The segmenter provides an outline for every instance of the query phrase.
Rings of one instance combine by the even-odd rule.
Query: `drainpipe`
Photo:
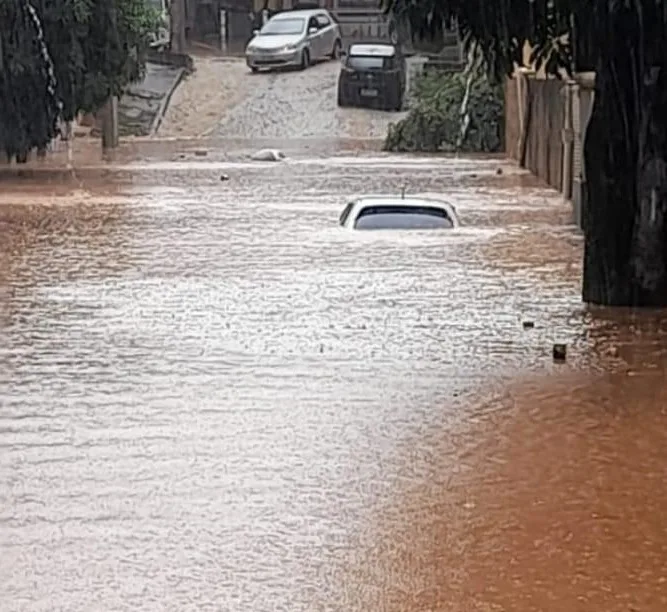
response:
[[[519,125],[519,132],[517,142],[517,155],[520,162],[523,141],[524,137],[524,120],[523,97],[522,95],[523,91],[522,82],[525,77],[519,69],[516,74],[517,103],[518,107]]]
[[[565,86],[565,108],[564,125],[562,131],[562,141],[563,145],[562,160],[562,178],[561,191],[566,199],[570,199],[572,192],[572,179],[573,139],[572,104],[573,84],[568,81]]]
[[[521,66],[516,73],[518,109],[519,119],[519,133],[517,145],[517,160],[520,166],[524,167],[526,159],[526,148],[529,125],[529,119],[530,103],[527,83],[528,75],[534,75],[534,71]]]

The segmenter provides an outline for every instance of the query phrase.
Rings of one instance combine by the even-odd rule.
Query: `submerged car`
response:
[[[297,67],[304,69],[317,60],[328,58],[335,59],[339,58],[342,46],[340,28],[329,12],[323,9],[283,11],[270,18],[260,30],[256,30],[245,51],[247,64],[254,73],[262,68]]]
[[[368,104],[389,110],[400,111],[403,105],[406,83],[406,61],[399,45],[387,43],[359,43],[351,45],[345,56],[338,81],[338,105],[342,107]]]
[[[400,229],[451,229],[459,226],[459,221],[455,208],[449,203],[439,200],[417,197],[369,196],[365,196],[348,202],[339,218],[339,224],[345,228],[361,230]]]

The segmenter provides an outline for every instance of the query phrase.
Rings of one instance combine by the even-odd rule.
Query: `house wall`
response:
[[[586,184],[583,166],[583,144],[592,106],[594,82],[591,78],[580,78],[575,81],[569,80],[538,78],[533,72],[518,70],[514,76],[505,81],[505,130],[506,154],[554,188],[562,192],[565,198],[572,200],[575,223],[582,225],[581,211],[585,203]]]

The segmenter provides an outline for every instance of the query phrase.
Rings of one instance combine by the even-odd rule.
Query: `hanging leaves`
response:
[[[33,7],[25,0],[4,0],[0,5],[0,55],[3,59],[0,75],[0,146],[7,156],[23,158],[33,147],[43,148],[57,134],[57,120],[60,109],[54,88],[53,67],[49,62],[39,21],[35,16]]]
[[[398,21],[403,20],[408,22],[416,38],[427,40],[442,38],[445,27],[457,27],[468,53],[473,42],[478,45],[491,75],[496,78],[512,72],[516,64],[522,65],[524,43],[530,43],[536,68],[544,67],[550,74],[558,75],[562,69],[570,71],[572,64],[571,46],[574,20],[573,16],[577,17],[578,22],[588,24],[593,10],[593,2],[584,0],[480,0],[382,0],[383,8]]]

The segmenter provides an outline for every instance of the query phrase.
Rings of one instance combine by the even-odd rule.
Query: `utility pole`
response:
[[[170,51],[173,53],[184,54],[186,51],[186,11],[185,0],[171,0],[170,5]]]

